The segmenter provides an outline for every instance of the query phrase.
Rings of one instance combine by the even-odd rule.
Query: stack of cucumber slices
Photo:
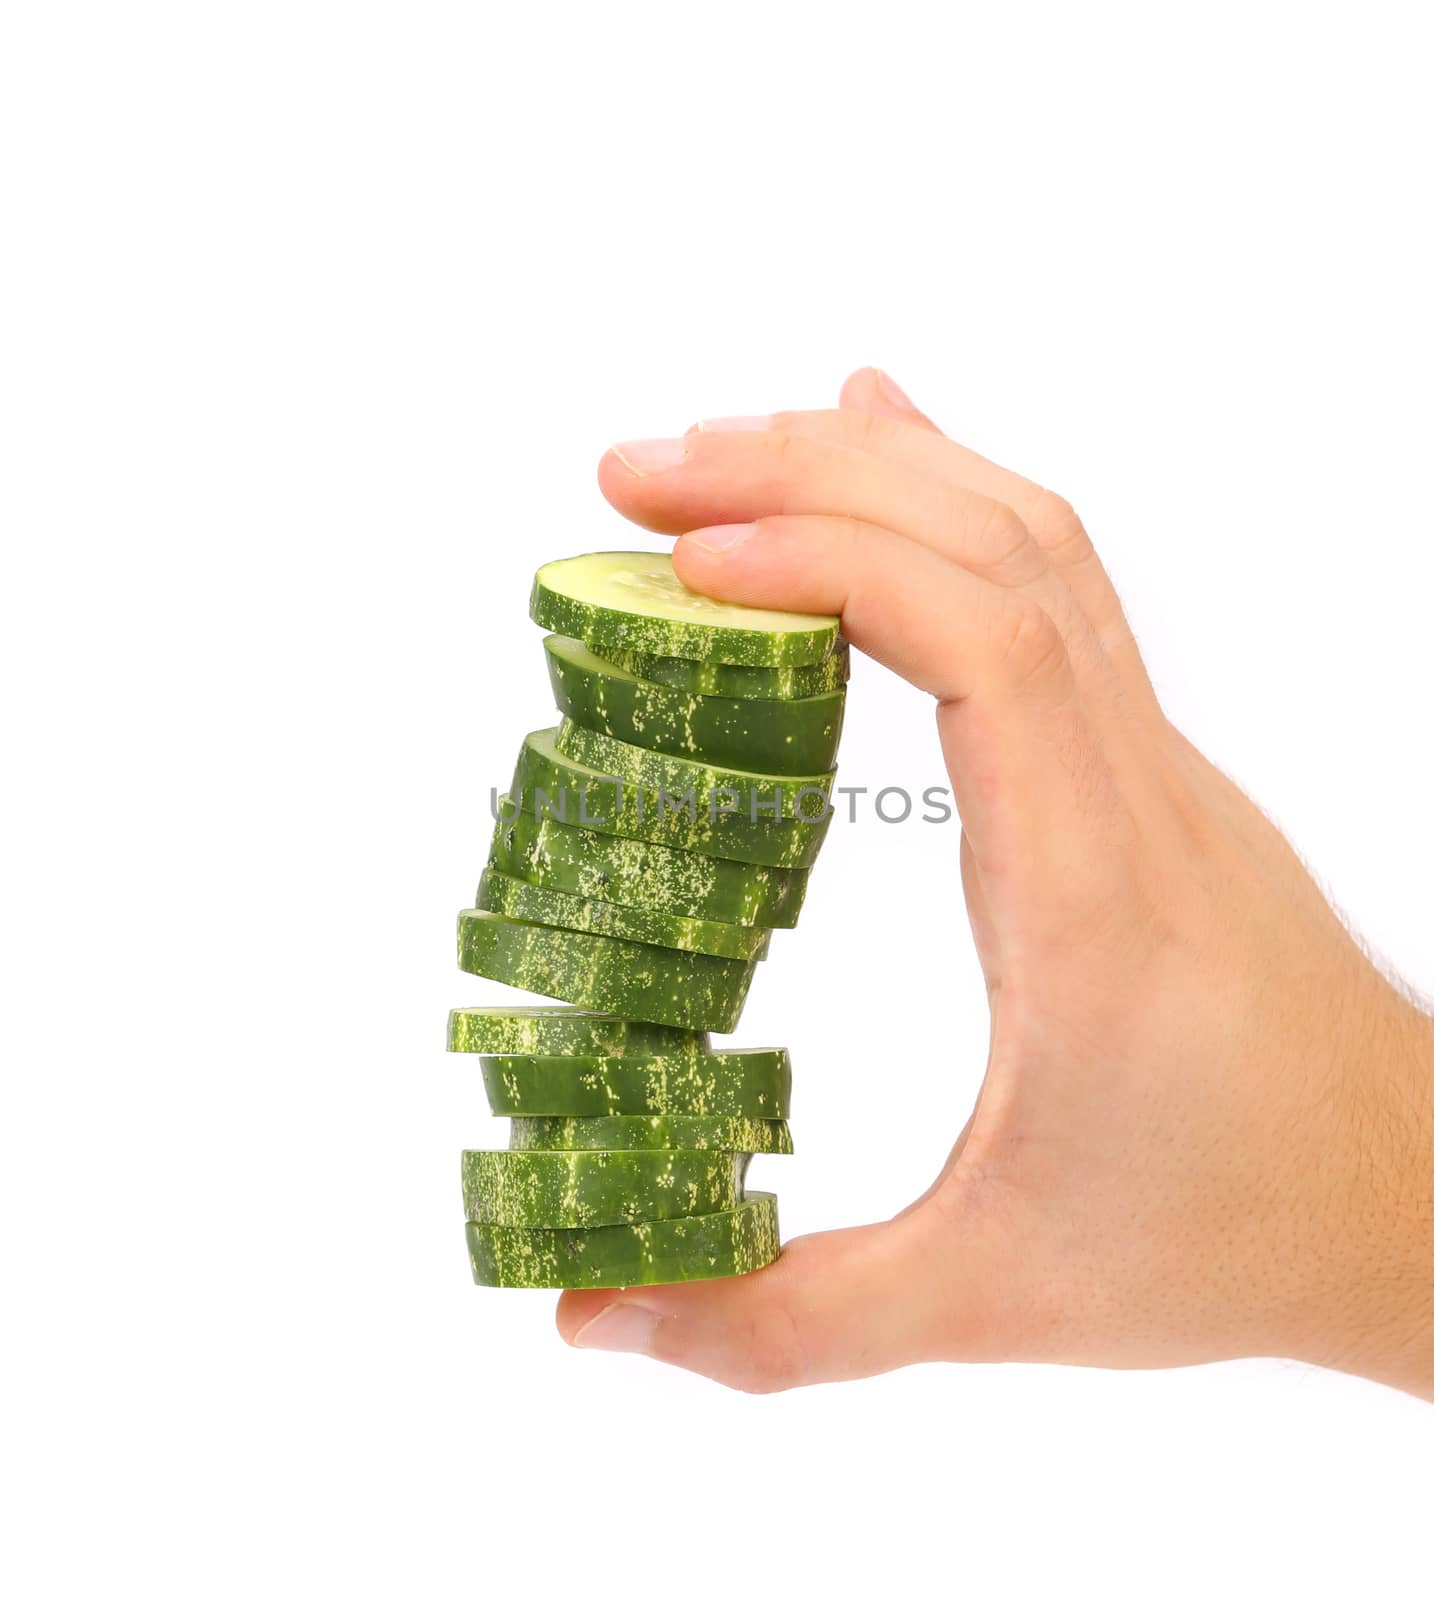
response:
[[[556,561],[538,570],[529,609],[551,634],[543,641],[561,725],[528,735],[500,809],[474,909],[459,913],[459,967],[570,1005],[456,1010],[449,1017],[449,1049],[479,1054],[491,1111],[511,1119],[509,1149],[464,1151],[463,1187],[471,1268],[478,1284],[517,1287],[610,1287],[736,1275],[767,1265],[780,1251],[775,1196],[744,1189],[751,1155],[789,1152],[790,1063],[785,1049],[713,1050],[708,1033],[735,1029],[757,963],[766,958],[773,930],[793,928],[827,827],[849,661],[836,619],[726,605],[685,590],[665,554],[616,552]]]

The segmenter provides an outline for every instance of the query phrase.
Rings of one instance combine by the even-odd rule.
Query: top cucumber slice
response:
[[[645,681],[693,693],[729,698],[766,699],[797,699],[828,693],[843,687],[850,678],[850,647],[840,639],[830,654],[813,665],[775,668],[751,667],[658,654],[617,647],[592,653]]]
[[[489,1056],[604,1056],[623,1057],[643,1054],[685,1056],[706,1054],[711,1044],[707,1033],[571,1006],[468,1007],[449,1011],[447,1050]]]
[[[811,665],[829,654],[837,640],[839,618],[751,608],[711,599],[688,590],[675,576],[670,555],[656,552],[601,552],[550,562],[536,572],[529,613],[543,628],[581,640],[594,650],[628,649],[695,660],[768,668]]]

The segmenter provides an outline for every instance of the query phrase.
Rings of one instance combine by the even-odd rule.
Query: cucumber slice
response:
[[[776,1196],[755,1190],[733,1209],[666,1221],[581,1229],[515,1228],[469,1223],[466,1232],[473,1278],[478,1285],[511,1288],[608,1288],[684,1281],[744,1274],[769,1264],[780,1251]]]
[[[660,1115],[785,1118],[790,1112],[791,1068],[787,1050],[751,1049],[696,1055],[559,1056],[536,1054],[485,1056],[481,1065],[489,1106],[496,1115],[580,1117]]]
[[[584,640],[596,648],[629,648],[659,654],[762,667],[798,666],[818,662],[831,651],[838,634],[839,618],[750,608],[711,599],[688,590],[676,577],[669,554],[652,552],[603,552],[547,563],[536,572],[529,613],[541,627]]]
[[[688,692],[725,697],[765,699],[795,699],[827,693],[842,688],[850,678],[850,650],[847,642],[839,640],[831,654],[813,665],[790,667],[747,667],[711,661],[700,661],[624,648],[594,649],[594,654],[644,680]]]
[[[675,950],[694,951],[735,960],[765,960],[770,939],[769,930],[715,921],[702,920],[585,898],[524,881],[491,868],[481,875],[475,906],[519,920],[643,942]]]
[[[510,1150],[593,1150],[676,1149],[781,1154],[794,1153],[787,1122],[777,1119],[687,1115],[619,1116],[602,1115],[593,1117],[521,1116],[510,1119]]]
[[[796,925],[808,882],[808,871],[750,864],[608,834],[514,811],[505,796],[502,816],[494,830],[488,865],[510,876],[586,898],[673,915],[747,926],[791,928]]]
[[[810,867],[817,857],[832,820],[832,812],[811,823],[760,816],[754,821],[748,812],[716,809],[726,801],[709,790],[641,788],[624,777],[615,778],[558,749],[556,729],[528,734],[514,773],[510,795],[524,812],[535,816],[552,815],[565,824],[722,859],[783,868]],[[607,749],[621,744],[596,734]],[[799,803],[816,807],[819,802],[813,794]],[[772,806],[781,805],[780,797],[773,797]]]
[[[845,689],[797,700],[747,700],[701,695],[648,683],[601,659],[579,640],[550,633],[544,641],[554,698],[561,713],[579,724],[622,741],[700,761],[730,765],[746,763],[770,773],[799,774],[833,769],[842,725]]]
[[[739,797],[738,814],[759,820],[801,821],[815,826],[834,783],[835,772],[786,775],[760,772],[697,761],[618,740],[565,719],[553,732],[556,750],[616,780],[679,798],[693,792],[700,813],[709,810],[711,796],[722,791],[732,791]]]
[[[481,910],[464,910],[458,918],[459,969],[573,1003],[677,1027],[731,1032],[739,1019],[755,964],[616,938],[522,922]]]
[[[730,1209],[743,1198],[743,1179],[750,1158],[747,1154],[712,1150],[647,1149],[616,1151],[594,1150],[465,1150],[462,1154],[462,1180],[466,1220],[518,1227],[591,1227],[661,1219]]]
[[[649,1052],[656,1056],[682,1057],[707,1052],[710,1042],[706,1034],[605,1013],[564,1006],[540,1007],[466,1008],[451,1010],[448,1021],[448,1050],[497,1057],[579,1057],[588,1060],[601,1056],[621,1057]]]

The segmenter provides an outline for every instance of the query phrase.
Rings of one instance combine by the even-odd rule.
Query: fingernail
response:
[[[653,1337],[661,1318],[655,1313],[638,1305],[625,1304],[619,1301],[604,1309],[574,1336],[574,1345],[580,1348],[623,1353],[649,1353]]]
[[[878,387],[889,403],[913,412],[918,409],[901,387],[880,368],[875,368]]]
[[[773,423],[770,415],[760,416],[732,416],[707,419],[699,422],[697,426],[699,432],[764,431],[769,431]]]
[[[754,523],[716,525],[689,532],[683,539],[709,551],[718,552],[725,551],[751,538],[756,531]]]
[[[612,452],[636,476],[656,475],[679,465],[686,459],[686,445],[683,439],[648,439],[623,442],[612,447]]]

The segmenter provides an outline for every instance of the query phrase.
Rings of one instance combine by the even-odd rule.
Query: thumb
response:
[[[922,1202],[889,1222],[804,1236],[791,1242],[772,1265],[741,1277],[607,1291],[566,1291],[557,1305],[557,1326],[564,1340],[578,1348],[644,1354],[753,1394],[868,1376],[908,1364],[950,1357],[962,1349],[962,1313],[951,1271],[941,1268],[935,1207]]]
[[[922,413],[894,380],[879,367],[865,367],[850,375],[842,385],[838,403],[842,410],[862,412],[895,418],[937,433],[941,432],[934,422]]]

